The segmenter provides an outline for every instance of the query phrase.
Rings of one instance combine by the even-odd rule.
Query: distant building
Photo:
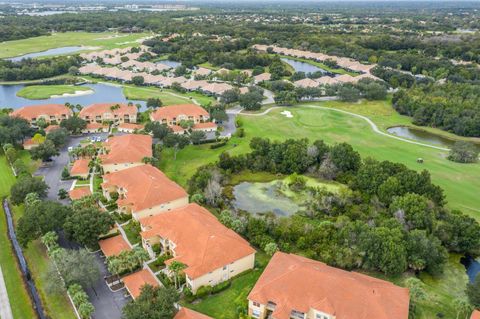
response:
[[[172,105],[159,108],[150,114],[151,121],[155,121],[170,126],[178,126],[181,121],[192,121],[194,125],[201,123],[207,122],[210,120],[210,116],[208,112],[200,106],[193,104],[182,104],[178,105]],[[215,125],[214,123],[211,124]]]
[[[62,104],[47,104],[43,105],[32,105],[23,107],[14,111],[10,115],[13,117],[20,117],[28,121],[32,126],[36,126],[38,120],[42,119],[48,124],[54,125],[58,124],[63,120],[67,119],[73,115],[72,110]]]
[[[138,111],[136,105],[130,105],[123,103],[113,103],[98,103],[92,104],[82,109],[79,114],[79,117],[86,121],[87,123],[91,123],[95,122],[99,123],[106,122],[111,122],[115,124],[122,123],[136,123],[137,119],[137,115]]]

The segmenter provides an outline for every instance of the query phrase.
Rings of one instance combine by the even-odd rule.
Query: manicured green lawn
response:
[[[192,99],[196,101],[202,105],[206,105],[213,102],[215,100],[213,98],[199,93],[193,92],[182,93],[176,92],[172,90],[166,89],[162,89],[154,87],[142,87],[132,86],[128,85],[123,87],[123,92],[127,99],[138,100],[146,100],[149,98],[160,98],[164,105],[171,105],[178,104],[193,103]]]
[[[256,136],[265,137],[276,140],[283,140],[287,138],[307,138],[311,141],[322,139],[331,144],[342,142],[350,143],[364,158],[368,157],[402,163],[415,170],[427,170],[431,173],[433,182],[441,186],[445,191],[449,207],[459,209],[480,221],[480,206],[478,202],[478,193],[480,189],[480,163],[472,164],[460,164],[446,160],[447,152],[405,142],[376,134],[365,120],[334,111],[297,106],[288,108],[293,113],[293,118],[287,118],[281,113],[284,108],[276,109],[263,116],[240,116],[243,120],[246,136],[242,138],[233,138],[226,146],[219,149],[211,150],[208,145],[189,146],[179,152],[175,161],[171,150],[164,151],[160,167],[169,176],[181,184],[186,185],[188,180],[199,166],[216,161],[220,153],[227,150],[233,155],[248,152],[249,148],[248,144],[250,139]],[[369,116],[382,129],[397,124],[408,124],[408,118],[398,115],[387,102],[367,102],[356,104],[339,102],[316,103],[322,106],[330,106]],[[420,157],[424,159],[424,164],[419,164],[416,160]],[[439,130],[427,129],[436,133]],[[444,136],[450,134],[443,132]]]
[[[237,313],[237,307],[247,308],[247,296],[260,276],[268,262],[269,257],[262,253],[257,253],[256,260],[259,265],[253,270],[237,277],[233,279],[232,284],[229,288],[217,294],[205,298],[199,302],[189,303],[182,303],[184,306],[205,314],[217,319],[231,319],[238,318]]]
[[[92,91],[91,87],[85,86],[61,85],[34,85],[32,86],[27,86],[18,91],[16,95],[25,98],[34,100],[41,99],[49,99],[52,95],[72,94],[78,91]]]
[[[135,41],[150,35],[146,33],[125,34],[110,32],[95,33],[83,32],[66,32],[64,33],[58,33],[48,36],[44,36],[4,42],[0,43],[0,58],[13,57],[35,52],[39,52],[55,48],[70,46],[78,46],[95,47],[95,50],[116,48],[119,47],[138,46],[140,44]]]
[[[0,210],[1,217],[0,218],[0,266],[1,266],[13,315],[15,319],[34,318],[35,316],[32,305],[22,278],[20,270],[17,266],[17,262],[13,252],[8,238],[6,220],[2,206]],[[3,198],[9,195],[11,185],[15,183],[15,178],[12,174],[4,155],[0,155],[0,197]]]
[[[66,294],[56,294],[48,293],[45,289],[46,282],[45,273],[48,272],[51,262],[47,256],[45,247],[39,239],[30,243],[28,247],[24,252],[25,256],[27,260],[36,285],[39,291],[45,308],[50,317],[62,319],[75,319],[76,317]]]

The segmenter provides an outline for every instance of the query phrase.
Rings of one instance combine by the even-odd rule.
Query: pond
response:
[[[181,65],[181,63],[176,61],[170,60],[160,60],[155,63],[157,63],[166,65],[170,67],[175,68],[180,65]]]
[[[404,126],[398,126],[394,127],[387,128],[388,133],[402,137],[440,146],[448,148],[452,147],[455,141],[443,137],[429,132],[418,129],[413,128]]]
[[[474,259],[471,257],[466,256],[461,258],[460,262],[465,266],[468,277],[470,282],[473,282],[478,274],[480,273],[480,259]]]
[[[289,216],[297,212],[301,208],[294,201],[280,190],[281,181],[273,181],[266,183],[257,183],[243,182],[235,186],[233,190],[233,194],[235,198],[233,205],[236,209],[243,210],[255,214],[260,214],[270,212],[272,212],[278,216]]]
[[[6,58],[6,60],[10,60],[14,62],[17,62],[27,58],[35,58],[45,56],[49,56],[58,55],[77,52],[83,50],[93,49],[92,47],[74,46],[67,46],[65,47],[61,47],[39,52],[31,53],[20,56],[10,58]]]
[[[0,85],[0,107],[7,108],[5,107],[16,109],[27,105],[42,104],[66,104],[64,103],[78,104],[85,106],[94,103],[116,102],[121,103],[126,103],[131,102],[145,106],[145,101],[127,100],[123,93],[123,90],[121,86],[117,86],[101,83],[96,84],[90,84],[86,85],[94,90],[93,94],[66,97],[62,97],[38,100],[32,100],[23,98],[16,95],[17,92],[25,86],[23,85]]]
[[[321,68],[311,64],[287,58],[282,58],[280,59],[293,67],[296,72],[300,72],[311,73],[319,71],[323,73],[327,73],[328,72]]]

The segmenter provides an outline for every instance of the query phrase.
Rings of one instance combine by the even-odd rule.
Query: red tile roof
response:
[[[202,123],[198,123],[193,126],[194,131],[196,129],[215,128],[218,126],[215,123],[211,122],[204,122]]]
[[[11,116],[16,116],[21,117],[29,121],[30,121],[34,118],[37,118],[42,115],[51,116],[56,116],[58,117],[64,114],[68,116],[72,116],[72,112],[69,108],[62,104],[47,104],[43,105],[36,105],[26,106],[16,110],[11,113]]]
[[[101,129],[105,128],[108,128],[108,125],[104,125],[100,123],[94,122],[90,122],[92,123],[87,123],[86,129],[91,130],[95,130],[95,129],[97,130],[103,128]]]
[[[265,305],[270,301],[277,305],[271,317],[278,319],[289,319],[292,310],[300,311],[306,313],[312,308],[335,316],[338,319],[368,319],[372,318],[379,319],[407,319],[409,311],[409,289],[399,287],[389,282],[358,273],[345,271],[337,268],[331,267],[321,262],[295,255],[277,252],[272,258],[265,270],[250,293],[248,299]]]
[[[128,163],[134,163],[141,162],[144,157],[152,157],[152,137],[148,135],[132,134],[126,134],[128,135],[115,136],[111,137],[103,144],[106,149],[109,150],[108,154],[103,154],[99,156],[103,164]]]
[[[184,307],[182,307],[179,312],[175,315],[173,319],[213,319],[213,318],[200,313],[189,309]]]
[[[126,197],[117,201],[119,206],[130,206],[134,211],[138,211],[188,196],[184,189],[174,182],[169,179],[165,174],[156,168],[150,165],[142,165],[125,169],[117,172],[106,174],[103,176],[104,182],[101,187],[115,186],[120,187],[126,190]]]
[[[181,115],[188,116],[196,117],[197,118],[201,116],[208,117],[209,113],[204,109],[200,106],[193,104],[181,104],[177,105],[172,105],[158,108],[156,111],[150,114],[150,118],[154,121],[163,121],[161,120],[171,121],[175,118],[178,119]]]
[[[123,129],[136,130],[140,130],[144,128],[144,126],[140,124],[128,123],[122,123],[117,127]]]
[[[45,128],[45,131],[47,134],[60,129],[60,126],[58,125],[49,125],[49,126]]]
[[[72,200],[77,200],[87,196],[93,195],[92,194],[89,187],[87,186],[83,187],[82,185],[82,187],[74,188],[74,189],[69,191],[69,196],[71,199]]]
[[[130,105],[123,103],[119,103],[114,102],[110,103],[100,103],[92,104],[82,109],[79,114],[82,118],[86,116],[94,117],[97,116],[101,116],[105,113],[113,113],[111,114],[122,116],[126,114],[131,115],[136,115],[138,111],[136,105]],[[117,109],[112,110],[111,107],[117,105],[121,106]]]
[[[184,207],[180,208],[154,216],[145,218],[140,220],[141,225],[145,231],[141,231],[141,236],[147,239],[156,236],[167,238],[176,244],[175,253],[176,257],[167,261],[168,264],[175,260],[183,263],[187,265],[185,272],[190,278],[194,279],[214,270],[229,264],[237,260],[255,253],[255,250],[250,246],[248,242],[232,230],[226,227],[217,220],[217,218],[204,208],[194,203],[192,203]]]
[[[89,168],[90,158],[80,158],[82,159],[77,159],[74,163],[70,171],[71,176],[80,175],[88,174],[89,172]]]
[[[122,251],[131,250],[131,249],[130,245],[126,242],[122,235],[118,235],[113,237],[112,237],[102,240],[99,241],[99,244],[100,248],[106,257],[114,256],[120,254]]]
[[[476,310],[474,310],[472,314],[470,319],[480,319],[480,311]]]
[[[130,294],[134,299],[140,296],[141,290],[142,287],[147,284],[151,285],[155,287],[159,285],[158,281],[150,271],[146,269],[142,269],[142,270],[126,276],[122,278],[125,285]]]

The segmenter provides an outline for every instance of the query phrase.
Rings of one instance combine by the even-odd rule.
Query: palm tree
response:
[[[459,319],[460,314],[464,314],[465,315],[465,319],[467,319],[470,313],[472,312],[473,308],[473,307],[467,300],[461,299],[460,300],[459,298],[454,300],[454,306],[456,310],[456,319]]]
[[[187,267],[186,265],[182,263],[177,261],[173,261],[169,266],[169,268],[174,274],[174,276],[175,288],[178,289],[179,279],[179,273]]]
[[[54,247],[58,246],[58,235],[53,231],[49,231],[51,232],[48,232],[43,236],[41,238],[42,243],[47,247],[47,250],[51,250]]]

